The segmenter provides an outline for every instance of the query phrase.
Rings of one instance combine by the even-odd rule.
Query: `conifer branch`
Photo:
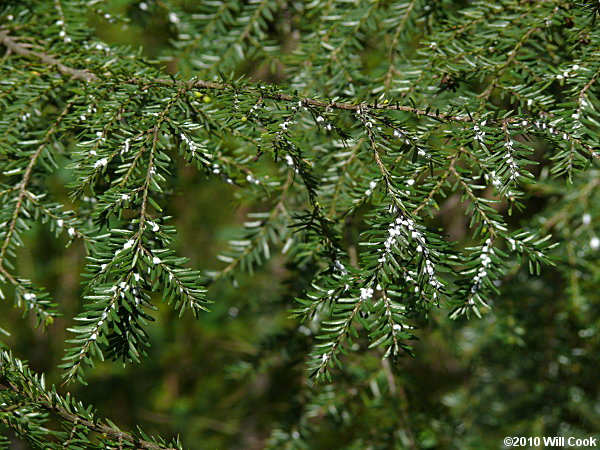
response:
[[[273,100],[296,103],[298,102],[315,107],[354,111],[364,110],[387,111],[400,111],[422,116],[443,120],[459,122],[474,122],[469,116],[459,116],[441,113],[437,113],[426,110],[395,104],[362,103],[356,104],[333,101],[329,102],[313,98],[293,96],[289,94],[269,92],[261,86],[256,87],[244,87],[243,90],[259,94],[263,97]],[[14,38],[0,30],[0,43],[4,44],[8,49],[21,56],[36,58],[49,65],[56,66],[58,70],[76,79],[88,82],[95,82],[101,79],[96,74],[66,66],[57,59],[46,54],[28,50],[26,44],[20,43]],[[226,83],[222,83],[199,80],[193,80],[189,83],[162,79],[147,79],[133,78],[125,81],[128,83],[145,86],[156,84],[166,86],[179,86],[198,89],[235,91],[239,90],[233,85]],[[499,123],[513,122],[518,119],[499,119]]]
[[[468,324],[470,347],[517,343],[508,352],[538,345],[520,315],[531,317],[526,305],[552,289],[573,301],[567,309],[553,301],[553,312],[577,313],[577,326],[589,337],[595,326],[585,315],[595,307],[590,299],[598,290],[595,264],[600,242],[597,201],[600,124],[597,1],[511,0],[465,2],[412,0],[287,2],[279,0],[233,0],[229,2],[130,2],[123,25],[161,28],[170,45],[156,47],[158,61],[170,61],[166,69],[127,47],[102,43],[88,19],[122,23],[108,2],[43,0],[11,3],[0,8],[0,282],[16,306],[32,313],[38,323],[50,324],[57,313],[44,288],[14,274],[22,270],[39,278],[37,242],[51,234],[68,246],[77,238],[84,240],[85,266],[82,276],[83,306],[75,316],[61,366],[64,379],[83,383],[98,359],[137,363],[150,353],[168,314],[157,313],[160,299],[181,316],[189,309],[197,319],[208,310],[207,283],[223,299],[209,325],[216,338],[235,339],[240,327],[212,326],[226,312],[255,334],[256,351],[233,370],[240,375],[273,368],[271,357],[285,363],[304,360],[313,379],[333,383],[308,392],[306,376],[290,378],[298,411],[280,416],[269,443],[273,448],[315,446],[329,419],[352,430],[344,444],[351,447],[484,446],[489,441],[460,437],[428,442],[432,431],[413,420],[399,426],[393,418],[409,416],[410,385],[394,378],[404,353],[414,355],[411,341],[432,336],[422,325],[435,307],[446,308],[451,318],[476,314],[482,321]],[[5,351],[0,356],[0,422],[36,446],[162,448],[164,443],[140,433],[124,433],[108,420],[97,420],[90,409],[51,388]],[[244,297],[255,285],[241,286],[237,296],[215,283],[240,271],[262,272],[256,282],[279,282],[255,303]],[[218,248],[227,235],[228,248],[217,256],[225,267],[211,271],[212,258],[193,244],[211,239]],[[395,423],[370,427],[371,411],[382,411]],[[195,271],[173,248],[184,245],[201,267]],[[231,198],[245,210],[231,218],[224,204]],[[464,406],[460,393],[445,403],[451,413]],[[242,216],[249,218],[231,240],[228,227]],[[41,261],[57,268],[54,243]],[[561,347],[559,361],[583,356]],[[593,341],[578,331],[575,341],[583,348]],[[201,354],[192,346],[183,351],[191,362]],[[219,428],[233,429],[240,424],[236,415]],[[563,417],[551,426],[574,425]],[[503,333],[487,333],[493,321]],[[291,306],[292,323],[281,318]],[[533,292],[520,298],[523,284]],[[579,422],[573,432],[586,431]]]
[[[411,0],[405,10],[399,22],[396,26],[390,45],[389,49],[388,64],[388,68],[384,78],[384,85],[389,88],[392,78],[398,71],[395,66],[396,62],[396,57],[398,53],[397,49],[400,36],[404,30],[417,3],[417,0]]]
[[[7,230],[5,238],[0,248],[0,267],[4,266],[4,260],[19,218],[24,200],[27,195],[27,189],[35,166],[39,158],[63,120],[77,100],[70,101],[63,109],[59,115],[55,119],[51,127],[50,127],[41,141],[37,149],[33,152],[29,158],[29,162],[26,168],[21,181],[17,186],[18,193],[13,211],[12,217]]]
[[[0,44],[4,45],[8,50],[26,58],[35,58],[48,65],[56,67],[59,71],[65,75],[71,76],[74,79],[89,82],[99,81],[98,76],[85,70],[77,69],[67,66],[54,57],[45,53],[28,50],[32,46],[29,44],[24,44],[20,42],[15,38],[11,36],[4,31],[0,30]]]
[[[0,385],[6,386],[13,392],[18,395],[26,398],[25,402],[39,408],[56,414],[62,419],[69,422],[75,426],[82,426],[86,428],[90,431],[98,433],[105,438],[109,438],[116,442],[125,442],[136,445],[136,448],[151,450],[176,450],[175,448],[161,445],[138,438],[129,433],[122,431],[117,428],[106,425],[96,420],[92,420],[70,411],[57,400],[57,394],[54,392],[46,392],[36,379],[28,379],[28,368],[19,371],[9,372],[13,377],[16,373],[21,378],[20,383],[13,382],[3,366],[0,370]],[[23,391],[22,385],[28,385],[32,387],[31,392]]]

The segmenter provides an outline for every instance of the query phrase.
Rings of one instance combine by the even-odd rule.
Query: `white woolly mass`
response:
[[[95,162],[94,167],[95,168],[105,167],[106,166],[108,162],[107,158],[102,158]]]
[[[397,242],[397,237],[403,234],[409,239],[411,239],[417,243],[416,252],[420,254],[423,259],[425,266],[425,271],[429,279],[429,283],[433,288],[437,290],[441,288],[441,284],[435,276],[435,271],[434,264],[427,246],[426,238],[422,232],[417,229],[413,220],[407,217],[398,217],[389,225],[388,232],[388,236],[384,242],[384,248],[383,253],[377,262],[384,263],[391,254],[393,248]],[[434,293],[434,298],[437,298],[437,293]]]
[[[494,253],[491,247],[492,240],[488,238],[485,244],[482,248],[482,252],[480,256],[481,261],[481,265],[477,273],[473,279],[473,284],[471,288],[471,293],[475,293],[480,287],[483,279],[487,276],[487,271],[491,263],[491,259],[489,255]]]
[[[361,288],[360,291],[360,299],[363,300],[367,300],[371,298],[372,298],[374,291],[372,288],[368,287],[369,288]]]

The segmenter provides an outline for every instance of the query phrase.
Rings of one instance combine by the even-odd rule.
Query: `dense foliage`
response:
[[[174,431],[192,448],[219,446],[313,448],[498,447],[503,435],[597,434],[600,400],[597,384],[599,272],[600,38],[598,1],[295,1],[269,0],[186,2],[49,0],[6,2],[0,8],[0,271],[1,293],[63,348],[61,387],[53,387],[21,361],[32,356],[16,342],[0,348],[0,422],[10,437],[43,448],[181,448]],[[124,382],[134,385],[140,375],[132,362],[161,366],[153,357],[155,344],[167,353],[175,379],[191,368],[228,375],[228,381],[210,381],[203,403],[236,385],[238,402],[265,382],[282,395],[271,405],[267,395],[246,402],[233,423],[216,417],[210,433],[193,422],[193,397],[185,401],[187,412],[175,428],[152,426],[165,440],[124,432],[70,395],[67,386],[93,401],[94,381],[121,362]],[[223,345],[219,358],[230,356],[227,341],[253,347],[242,357],[228,359],[228,370],[167,339],[183,334],[198,345]],[[57,271],[81,282],[81,289],[54,279],[44,288],[45,270],[66,252],[72,258]],[[246,219],[234,234],[220,215],[233,198]],[[135,33],[150,46],[145,53],[110,42],[113,34],[125,39]],[[250,438],[242,432],[262,402],[267,410]],[[6,315],[0,320],[0,331],[15,333],[18,325]],[[420,379],[435,372],[447,374],[447,382]],[[60,293],[82,299],[79,306],[62,299]],[[214,330],[197,333],[205,320]],[[219,251],[217,267],[210,251]]]

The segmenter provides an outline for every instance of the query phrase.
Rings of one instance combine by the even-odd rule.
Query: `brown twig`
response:
[[[396,103],[352,103],[328,101],[276,92],[270,92],[261,86],[245,86],[241,88],[247,92],[258,93],[261,97],[277,101],[291,102],[314,107],[353,111],[365,111],[369,110],[382,111],[399,111],[443,121],[448,121],[466,123],[471,123],[477,120],[469,115],[454,115],[428,109],[421,109]],[[23,57],[36,58],[49,65],[54,66],[62,73],[75,79],[90,82],[95,82],[100,80],[99,76],[86,70],[75,69],[65,65],[54,57],[45,53],[28,50],[29,45],[21,43],[15,38],[10,36],[4,31],[0,31],[0,43],[6,46],[8,50]],[[241,90],[231,84],[200,80],[193,80],[189,82],[164,79],[156,79],[152,80],[139,78],[130,78],[124,83],[148,86],[154,84],[198,89],[219,90]],[[489,120],[500,124],[518,122],[518,118],[511,117]]]
[[[62,64],[59,60],[52,56],[45,53],[37,52],[28,49],[29,45],[27,44],[19,43],[16,38],[9,36],[5,31],[0,31],[0,44],[4,45],[9,51],[24,57],[34,57],[49,65],[54,66],[63,74],[71,76],[73,78],[88,82],[98,81],[99,80],[98,76],[85,70],[76,69]]]

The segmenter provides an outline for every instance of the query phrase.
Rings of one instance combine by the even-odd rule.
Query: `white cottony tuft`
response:
[[[346,268],[345,267],[339,260],[335,260],[334,264],[334,268],[338,271],[343,274],[346,274],[347,272]]]
[[[94,168],[98,168],[106,166],[108,162],[107,158],[101,158],[94,164]]]
[[[585,225],[589,225],[591,222],[591,215],[588,213],[584,213],[582,217],[582,223]]]
[[[361,288],[360,291],[360,296],[361,300],[367,300],[371,298],[372,298],[374,291],[372,288],[368,287],[369,288]]]

